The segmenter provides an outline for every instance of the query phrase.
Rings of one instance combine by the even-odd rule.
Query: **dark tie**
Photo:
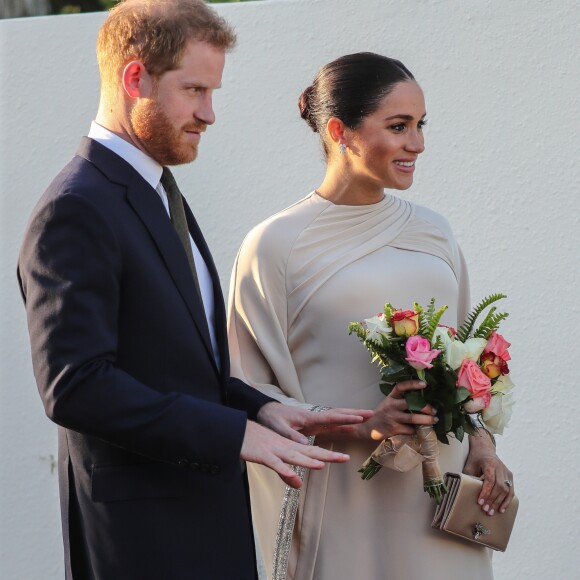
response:
[[[186,253],[198,295],[203,305],[203,300],[201,292],[191,244],[189,232],[183,204],[181,193],[171,172],[167,167],[164,167],[161,179],[161,183],[167,195],[169,205],[171,220],[175,228]]]

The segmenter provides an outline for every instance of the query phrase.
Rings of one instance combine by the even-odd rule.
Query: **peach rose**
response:
[[[483,396],[490,392],[491,388],[491,380],[482,371],[476,362],[470,359],[464,359],[458,372],[457,387],[463,387],[470,391],[472,400]]]
[[[398,310],[392,313],[391,324],[396,335],[399,336],[408,336],[417,335],[419,328],[418,313],[412,310]]]

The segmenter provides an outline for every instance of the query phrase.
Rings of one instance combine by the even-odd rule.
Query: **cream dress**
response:
[[[432,297],[449,308],[442,322],[455,327],[464,319],[469,306],[469,285],[463,258],[446,220],[434,212],[387,194],[380,203],[363,206],[336,205],[313,193],[254,228],[243,242],[233,271],[230,298],[229,335],[233,374],[285,404],[374,409],[382,397],[378,387],[379,373],[358,337],[347,334],[348,323],[377,315],[387,301],[400,308],[411,308],[413,301],[426,305]],[[362,481],[357,470],[377,444],[373,442],[341,442],[330,445],[334,450],[349,453],[352,461],[305,474],[288,564],[288,580],[463,580],[489,580],[493,578],[490,551],[430,530],[434,502],[423,492],[420,467],[403,474],[383,468],[371,481]],[[252,508],[259,547],[270,575],[284,487],[275,472],[252,463],[249,467]],[[467,439],[461,444],[455,440],[448,446],[440,445],[442,471],[461,471],[468,452]]]

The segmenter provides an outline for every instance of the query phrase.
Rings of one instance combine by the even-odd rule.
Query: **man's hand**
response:
[[[331,451],[315,446],[308,446],[308,436],[324,432],[344,432],[372,416],[372,411],[347,409],[332,409],[320,412],[314,412],[302,408],[272,402],[263,406],[257,416],[258,423],[248,421],[240,455],[244,460],[265,465],[277,472],[285,483],[296,488],[301,487],[301,480],[291,466],[295,465],[313,469],[322,469],[325,462],[342,463],[350,460],[348,455]]]
[[[247,461],[264,465],[276,471],[284,482],[292,487],[297,488],[301,487],[301,480],[290,465],[295,465],[313,469],[322,469],[325,462],[332,462],[341,463],[349,460],[349,455],[333,452],[319,447],[307,445],[290,440],[261,425],[252,421],[248,421],[241,451],[241,458]],[[277,404],[280,408],[284,405]]]
[[[271,402],[263,406],[258,413],[257,421],[284,437],[303,444],[308,442],[307,436],[323,433],[342,433],[349,432],[355,429],[356,425],[368,419],[373,415],[373,411],[352,409],[334,408],[319,412],[314,412],[300,407]]]
[[[497,510],[501,513],[505,512],[514,495],[513,474],[498,457],[490,437],[485,432],[469,437],[470,451],[463,470],[466,474],[478,477],[483,476],[484,483],[477,501],[484,512],[491,517]]]

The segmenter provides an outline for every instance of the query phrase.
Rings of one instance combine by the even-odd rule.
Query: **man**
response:
[[[341,410],[317,412],[283,406],[230,376],[223,300],[213,260],[188,205],[184,203],[166,166],[194,161],[201,135],[214,121],[212,94],[220,85],[226,52],[236,40],[230,27],[200,0],[126,0],[112,10],[98,34],[97,52],[101,76],[101,99],[96,119],[73,160],[58,175],[35,208],[20,253],[18,273],[27,311],[35,377],[48,416],[59,425],[59,478],[67,579],[132,580],[227,580],[256,578],[254,547],[242,459],[271,466],[289,485],[301,485],[290,464],[320,469],[324,461],[345,462],[346,456],[306,445],[307,437],[325,427],[359,422],[370,413]]]

